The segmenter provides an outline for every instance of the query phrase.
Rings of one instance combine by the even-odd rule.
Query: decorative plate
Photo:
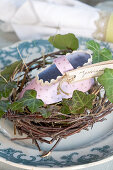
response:
[[[89,131],[84,130],[77,134],[71,136],[61,141],[53,152],[48,157],[42,158],[39,152],[36,147],[32,144],[30,140],[22,141],[11,141],[10,138],[13,137],[13,127],[12,123],[6,120],[2,119],[0,121],[0,161],[4,162],[8,164],[26,169],[38,169],[36,170],[45,169],[56,169],[54,168],[61,169],[80,169],[91,166],[106,162],[107,161],[113,159],[113,111],[110,115],[106,116],[106,120],[103,122],[99,122],[94,124],[93,129],[89,128]],[[6,48],[0,50],[0,67],[1,69],[5,66],[15,61],[21,59],[17,49],[18,48],[24,60],[27,60],[35,58],[39,56],[43,53],[47,53],[52,52],[55,50],[51,44],[46,40],[36,40],[32,41],[27,41],[18,43]],[[85,50],[85,45],[88,38],[79,38],[80,45],[79,49]],[[109,43],[100,42],[101,46],[108,48],[113,52],[113,44],[107,44]],[[49,144],[40,144],[45,150],[49,148]]]

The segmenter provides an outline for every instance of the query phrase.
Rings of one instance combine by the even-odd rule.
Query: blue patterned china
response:
[[[13,131],[13,127],[12,123],[7,120],[1,119],[0,122],[0,161],[4,162],[8,164],[26,169],[35,169],[39,170],[42,169],[46,170],[58,168],[56,169],[80,169],[91,166],[106,162],[113,159],[113,112],[106,116],[106,120],[102,122],[95,123],[92,129],[90,127],[88,131],[84,130],[77,134],[70,136],[65,139],[62,139],[53,152],[47,157],[41,157],[40,153],[36,147],[30,140],[18,141],[11,141],[10,139],[14,136]],[[10,64],[15,61],[21,59],[17,49],[19,49],[22,58],[26,62],[40,56],[40,55],[52,52],[56,50],[50,43],[46,40],[41,39],[41,40],[28,41],[20,42],[9,47],[0,50],[0,68],[3,69],[6,65]],[[86,45],[87,38],[79,38],[80,45],[79,50],[86,50]],[[113,44],[101,42],[101,46],[108,48],[113,52]],[[40,144],[43,149],[46,150],[50,148],[49,144]],[[48,60],[52,61],[50,58]]]

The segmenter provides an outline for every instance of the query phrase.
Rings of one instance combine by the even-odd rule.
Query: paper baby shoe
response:
[[[62,100],[62,98],[71,98],[74,90],[78,90],[83,92],[87,92],[91,87],[94,83],[94,79],[92,78],[85,80],[81,80],[83,81],[68,83],[70,82],[65,81],[62,81],[63,75],[65,74],[65,72],[75,69],[78,67],[80,67],[86,64],[91,64],[90,59],[91,61],[91,56],[87,52],[83,52],[77,51],[70,54],[65,55],[67,56],[62,56],[54,60],[53,64],[47,68],[46,68],[36,77],[24,88],[20,94],[20,98],[22,97],[26,90],[33,89],[37,91],[37,99],[41,99],[45,104],[50,104],[58,102]],[[61,83],[60,83],[61,81],[63,82]]]

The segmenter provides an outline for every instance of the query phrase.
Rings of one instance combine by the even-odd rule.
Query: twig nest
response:
[[[68,80],[65,76],[65,74],[66,72],[77,68],[87,64],[87,65],[91,64],[91,56],[90,54],[86,52],[77,51],[70,54],[65,55],[67,56],[62,56],[56,59],[54,59],[54,62],[50,67],[46,68],[36,77],[24,88],[20,94],[20,98],[22,97],[26,90],[33,89],[37,91],[37,99],[41,99],[45,104],[50,104],[58,102],[62,100],[62,98],[71,98],[74,90],[78,90],[83,92],[87,92],[91,87],[94,83],[94,79],[92,78],[85,80],[77,82],[73,82],[69,81]]]

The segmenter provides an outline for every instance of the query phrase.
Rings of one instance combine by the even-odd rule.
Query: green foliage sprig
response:
[[[99,43],[95,42],[97,41],[91,40],[86,43],[87,48],[91,50],[93,52],[92,57],[92,62],[93,64],[96,63],[104,61],[111,60],[113,59],[112,54],[110,50],[106,48],[101,49]]]
[[[93,52],[92,57],[93,63],[96,63],[104,61],[112,60],[113,58],[112,54],[110,50],[105,48],[101,49],[99,43],[98,43],[93,40],[89,40],[91,41],[88,41],[86,45],[88,49],[89,49]],[[106,92],[107,97],[109,101],[113,103],[113,69],[109,69],[107,67],[104,71],[104,73],[99,77],[98,77],[97,81],[103,86]]]
[[[0,100],[0,119],[4,114],[5,113],[6,113],[10,105],[10,102],[7,100]]]
[[[95,95],[93,94],[86,94],[80,91],[76,90],[73,92],[73,95],[71,99],[63,99],[62,104],[63,105],[61,109],[61,112],[65,114],[79,114],[84,113],[85,109],[92,109],[93,105],[92,104],[95,97]]]
[[[22,62],[23,61],[17,61],[12,64],[6,67],[0,74],[0,98],[4,97],[5,98],[9,97],[10,93],[11,93],[13,88],[16,88],[16,82],[12,80],[11,81],[11,77],[12,77],[15,70],[16,70],[21,66]]]
[[[107,67],[104,71],[104,73],[98,78],[98,82],[103,86],[106,92],[107,97],[109,100],[109,101],[113,103],[113,69],[109,69]]]
[[[31,113],[33,113],[37,112],[38,108],[43,106],[44,104],[42,100],[38,99],[36,99],[37,93],[35,90],[27,90],[24,94],[22,98],[15,102],[14,102],[10,105],[10,109],[14,110],[12,111],[17,111],[15,110],[22,112],[23,112],[25,107],[27,106]]]
[[[75,36],[75,35],[70,33],[68,34],[62,35],[58,34],[54,36],[51,36],[48,40],[54,47],[62,50],[63,48],[63,50],[70,49],[73,51],[73,50],[77,50],[79,46],[79,44],[78,40]]]
[[[4,101],[3,98],[7,98],[8,99],[13,89],[17,87],[16,82],[13,80],[11,80],[11,76],[12,77],[14,72],[20,68],[22,64],[22,61],[17,61],[12,64],[6,67],[5,68],[2,72],[1,70],[0,77],[0,100],[1,98],[0,103],[0,116],[1,118],[3,114],[6,113],[10,105],[10,101],[5,99]]]

